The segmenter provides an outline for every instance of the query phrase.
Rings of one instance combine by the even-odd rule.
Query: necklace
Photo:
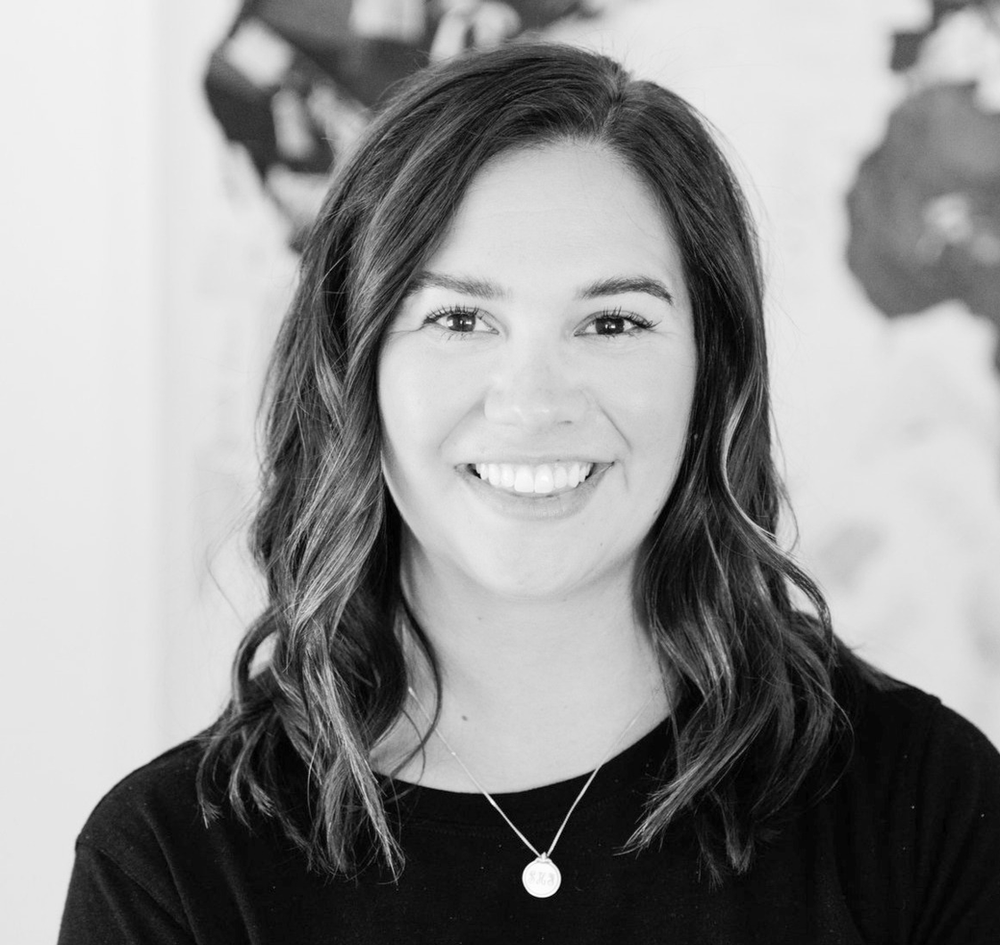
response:
[[[530,851],[535,855],[535,859],[528,863],[522,873],[522,883],[527,892],[537,898],[548,898],[556,893],[561,883],[561,873],[550,857],[572,814],[599,772],[629,731],[651,703],[655,694],[655,689],[646,702],[629,722],[608,750],[598,765],[589,776],[571,805],[546,851],[541,853],[509,818],[490,794],[481,784],[452,748],[441,732],[435,726],[434,733],[470,780]],[[408,687],[409,694],[430,724],[432,720],[411,687]]]

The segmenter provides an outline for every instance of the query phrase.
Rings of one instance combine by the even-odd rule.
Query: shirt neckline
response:
[[[394,807],[408,822],[423,821],[508,828],[481,792],[456,792],[427,787],[391,778],[384,778],[383,789],[387,804]],[[603,765],[581,801],[573,817],[626,788],[648,790],[669,759],[672,732],[668,717],[662,720],[640,739],[611,758]],[[495,793],[491,795],[507,816],[518,825],[562,820],[592,771],[565,780],[523,791]]]

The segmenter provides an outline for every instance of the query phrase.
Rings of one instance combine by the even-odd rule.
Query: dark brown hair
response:
[[[687,445],[675,486],[644,546],[635,592],[647,624],[681,697],[673,717],[676,751],[630,844],[647,846],[681,813],[691,814],[710,873],[747,869],[756,847],[820,763],[840,724],[831,675],[837,660],[851,658],[836,641],[820,591],[775,542],[782,487],[772,463],[761,272],[752,221],[733,173],[697,113],[683,99],[653,83],[634,80],[611,59],[561,45],[517,45],[460,59],[417,75],[399,90],[340,171],[304,250],[299,287],[276,344],[267,390],[263,493],[252,536],[253,551],[267,581],[268,604],[239,647],[230,704],[209,734],[199,782],[205,811],[213,812],[208,779],[224,770],[230,805],[245,819],[253,809],[277,819],[320,869],[347,871],[357,868],[362,848],[375,851],[397,869],[402,861],[368,755],[403,710],[408,674],[399,638],[398,514],[381,478],[376,372],[382,338],[410,283],[438,245],[475,174],[502,152],[572,139],[607,147],[636,171],[662,203],[679,245],[693,308],[699,367]],[[289,744],[309,770],[310,816],[298,819],[281,787],[278,750]]]

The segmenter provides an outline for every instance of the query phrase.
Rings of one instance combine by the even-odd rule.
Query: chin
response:
[[[612,581],[621,569],[609,569],[606,561],[558,561],[552,552],[536,556],[523,554],[523,549],[518,549],[512,562],[493,561],[480,567],[464,569],[468,580],[488,594],[513,601],[532,602],[564,601],[581,591],[591,589],[605,581]]]

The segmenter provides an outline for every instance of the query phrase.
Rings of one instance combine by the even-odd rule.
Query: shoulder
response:
[[[992,783],[996,796],[1000,798],[1000,753],[976,726],[945,705],[936,697],[890,677],[872,678],[861,676],[852,681],[849,695],[843,704],[851,720],[853,765],[875,782],[889,782],[895,792],[902,786],[898,778],[908,772],[924,791],[952,784],[953,789],[971,793],[976,786],[985,787]]]
[[[842,758],[841,777],[827,799],[841,879],[860,916],[874,928],[895,928],[898,934],[880,939],[939,943],[1000,941],[1000,754],[979,729],[931,695],[894,680],[859,677],[847,681],[847,697],[840,702],[852,720],[847,759]]]
[[[246,803],[238,813],[230,802],[229,787],[231,762],[217,756],[202,778],[200,768],[208,750],[207,736],[199,736],[168,750],[115,784],[97,805],[78,836],[76,848],[100,852],[127,873],[176,877],[177,863],[219,863],[287,855],[295,844],[287,833],[285,821],[253,803]],[[275,760],[285,792],[286,817],[299,814],[307,808],[305,770],[289,746],[282,745]]]
[[[80,835],[81,839],[98,841],[110,834],[118,833],[124,823],[170,817],[182,810],[197,810],[197,773],[202,751],[201,746],[196,740],[190,740],[172,748],[120,780],[98,803]]]
[[[196,783],[201,747],[192,740],[162,754],[115,785],[97,805],[77,838],[75,861],[63,914],[60,942],[135,941],[190,942],[184,897],[175,879],[187,864],[212,861],[204,855],[208,828],[200,815]]]
[[[87,821],[78,838],[78,844],[90,846],[116,859],[120,850],[134,850],[137,841],[154,839],[174,826],[193,826],[200,818],[197,790],[197,772],[203,748],[197,740],[190,740],[172,748],[118,782],[99,802]]]
[[[196,856],[225,850],[235,852],[250,844],[272,842],[283,833],[279,826],[250,803],[239,815],[231,806],[228,794],[230,763],[220,760],[210,766],[211,773],[201,779],[200,768],[208,747],[206,739],[200,736],[175,746],[128,775],[111,788],[96,806],[77,838],[77,845],[97,850],[122,865],[141,857],[148,863],[181,855]],[[279,763],[286,772],[289,784],[298,783],[295,779],[301,772],[282,753]],[[198,787],[204,787],[204,804]]]
[[[259,921],[258,910],[269,908],[268,901],[258,901],[258,890],[267,889],[281,902],[280,889],[294,898],[321,881],[312,877],[307,860],[276,820],[250,809],[241,818],[226,801],[229,766],[220,761],[216,777],[206,780],[206,791],[219,810],[206,818],[199,797],[199,769],[207,748],[204,739],[194,739],[169,750],[121,780],[99,802],[78,837],[75,862],[63,917],[63,942],[133,941],[152,942],[233,941],[245,939],[247,923]],[[299,773],[295,766],[288,766],[290,779]]]

